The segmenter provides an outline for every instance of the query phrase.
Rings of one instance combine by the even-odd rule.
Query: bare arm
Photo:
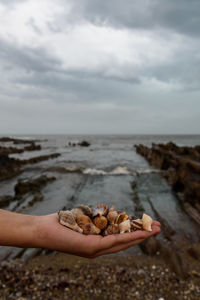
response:
[[[44,216],[33,216],[9,212],[4,210],[0,210],[0,245],[21,247],[28,248],[45,248],[91,258],[106,254],[117,252],[123,250],[140,243],[149,237],[160,233],[160,223],[155,221],[153,223],[152,228],[152,232],[140,231],[140,230],[131,233],[119,234],[103,237],[99,235],[84,235],[71,230],[59,224],[57,214],[53,214]]]

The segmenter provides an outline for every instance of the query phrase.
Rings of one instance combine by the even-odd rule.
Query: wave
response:
[[[105,175],[108,173],[106,171],[102,170],[88,168],[83,170],[83,174],[98,175]]]
[[[123,166],[118,166],[113,169],[109,171],[106,171],[102,169],[90,168],[84,168],[77,166],[66,166],[64,167],[60,166],[61,167],[57,166],[58,167],[53,167],[48,170],[55,171],[61,173],[78,173],[88,175],[138,175],[145,174],[158,173],[162,172],[162,171],[155,169],[145,169],[129,170],[127,167]]]
[[[163,171],[156,169],[138,169],[137,171],[136,169],[136,174],[140,175],[141,174],[147,174],[156,173],[160,173]]]
[[[83,174],[98,175],[124,175],[131,174],[129,170],[125,167],[117,166],[119,167],[117,167],[110,171],[106,171],[98,169],[94,169],[88,168],[83,170]]]

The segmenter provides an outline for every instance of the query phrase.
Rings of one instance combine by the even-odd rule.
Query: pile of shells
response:
[[[152,222],[152,218],[144,213],[141,220],[137,218],[126,215],[126,212],[122,212],[118,210],[117,211],[113,205],[110,209],[106,204],[98,204],[92,209],[88,206],[81,205],[76,207],[71,210],[61,211],[58,212],[59,219],[59,223],[73,230],[86,235],[93,234],[100,234],[104,236],[114,234],[130,232],[140,230],[152,231],[151,226]]]

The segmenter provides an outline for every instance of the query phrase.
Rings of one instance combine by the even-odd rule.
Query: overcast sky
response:
[[[129,134],[192,133],[200,134],[200,0],[105,0],[0,0],[0,134],[12,133],[16,134],[39,133],[125,133]]]

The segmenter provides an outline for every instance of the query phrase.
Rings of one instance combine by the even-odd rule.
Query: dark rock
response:
[[[0,146],[0,154],[5,154],[3,155],[18,153],[23,153],[24,151],[24,149],[20,149],[12,147],[6,147]]]
[[[6,137],[2,137],[1,139],[0,137],[0,142],[13,142],[13,144],[31,144],[35,142],[37,140],[29,140],[21,139]]]
[[[45,160],[52,159],[59,157],[61,155],[58,153],[54,153],[52,154],[39,156],[31,158],[26,160],[22,160],[21,163],[22,164],[32,164],[40,162]]]
[[[23,148],[8,147],[0,146],[0,154],[4,154],[5,155],[9,154],[22,153],[25,151],[34,151],[38,150],[37,151],[41,150],[41,146],[39,145],[35,145],[35,143],[31,143],[30,145]]]
[[[6,196],[1,196],[0,199],[0,208],[5,207],[9,205],[12,200],[13,202],[14,197],[13,196],[5,195]]]
[[[41,146],[40,145],[36,145],[34,142],[32,143],[28,146],[27,146],[23,149],[26,151],[37,151],[41,150]]]
[[[37,202],[41,202],[44,198],[44,196],[39,192],[38,192],[34,194],[32,200],[31,199],[28,203],[28,206],[32,206]]]
[[[15,198],[19,198],[25,194],[30,193],[36,193],[40,192],[41,188],[47,184],[47,183],[55,180],[57,178],[53,177],[48,177],[44,175],[32,180],[26,179],[17,181],[19,182],[15,185],[14,191],[15,189]],[[39,198],[38,195],[35,195],[35,199],[32,200],[34,204],[35,201],[40,201],[42,200],[39,194]]]
[[[142,250],[145,254],[152,255],[156,255],[156,253],[160,250],[161,246],[160,242],[154,237],[150,237],[150,238],[141,243],[140,246]]]
[[[135,146],[137,153],[138,153],[145,157],[150,164],[164,171],[163,175],[168,182],[171,186],[174,193],[176,193],[178,198],[191,206],[196,210],[195,214],[191,213],[190,216],[195,216],[194,220],[200,219],[200,150],[200,146],[198,145],[194,147],[179,147],[170,141],[169,143],[165,144],[152,144],[151,148],[141,145],[137,145]],[[188,211],[193,212],[190,208]],[[199,214],[198,218],[195,217]]]
[[[22,167],[27,164],[32,164],[40,162],[46,160],[56,158],[61,155],[58,153],[52,153],[54,154],[40,156],[34,157],[26,160],[22,160],[11,158],[6,154],[0,154],[0,180],[3,180],[11,178],[23,172]]]
[[[8,179],[21,173],[22,172],[20,168],[20,161],[13,158],[9,158],[8,155],[4,154],[0,154],[0,180],[4,179]]]
[[[199,245],[192,245],[192,246],[188,248],[188,252],[191,257],[199,261],[200,259],[200,249]]]
[[[89,147],[90,145],[91,144],[87,141],[84,140],[80,142],[79,145],[80,146],[85,147]]]

